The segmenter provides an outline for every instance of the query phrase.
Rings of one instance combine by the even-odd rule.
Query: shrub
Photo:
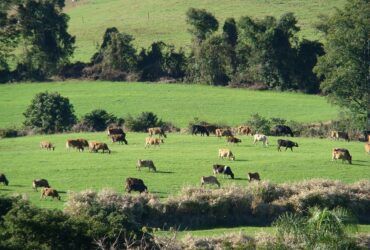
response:
[[[88,131],[104,131],[110,123],[120,123],[117,125],[122,125],[124,121],[123,119],[119,119],[115,116],[112,114],[107,112],[107,111],[101,109],[97,109],[88,113],[83,116],[80,122],[82,128],[86,127],[87,129],[88,127]]]
[[[150,112],[142,112],[140,115],[135,118],[130,115],[125,119],[125,127],[130,130],[132,131],[139,132],[147,132],[147,129],[151,127],[160,127],[164,124],[154,113]]]
[[[55,92],[53,93],[43,92],[36,95],[29,106],[24,114],[25,118],[24,125],[28,127],[38,129],[42,132],[46,133],[50,133],[61,132],[70,130],[72,126],[76,123],[76,117],[74,113],[73,105],[69,101],[69,99],[60,95],[59,93]]]
[[[270,134],[271,126],[271,122],[267,119],[261,116],[257,113],[250,116],[252,117],[246,122],[252,129],[252,131],[255,131],[255,133],[259,133],[266,134],[266,135]]]
[[[7,128],[5,129],[0,129],[0,138],[6,138],[17,137],[18,135],[19,134],[17,129],[13,128]]]

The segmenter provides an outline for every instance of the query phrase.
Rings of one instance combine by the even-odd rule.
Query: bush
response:
[[[18,137],[18,133],[19,134],[17,129],[13,128],[7,128],[5,129],[0,129],[0,138],[5,138]]]
[[[246,122],[251,128],[255,133],[261,133],[267,135],[271,134],[270,133],[271,127],[271,122],[267,119],[261,116],[257,113],[250,116],[252,117]]]
[[[25,113],[22,113],[25,117],[24,125],[29,127],[32,129],[38,129],[44,133],[50,133],[61,132],[70,130],[72,126],[76,123],[76,117],[74,113],[73,105],[69,101],[69,99],[60,95],[59,93],[55,92],[53,93],[43,92],[36,95],[27,109]]]
[[[103,131],[107,128],[109,124],[115,123],[119,123],[118,126],[122,125],[124,121],[123,119],[119,119],[115,116],[102,109],[96,109],[84,115],[81,120],[79,124],[81,129],[87,129],[87,131]]]
[[[140,132],[147,132],[148,128],[153,127],[160,127],[165,124],[153,113],[151,112],[142,112],[139,116],[135,118],[130,115],[125,119],[125,127],[131,131]]]

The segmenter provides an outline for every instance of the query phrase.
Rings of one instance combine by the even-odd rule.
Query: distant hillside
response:
[[[135,43],[139,47],[146,47],[153,41],[163,40],[162,41],[186,48],[190,42],[190,36],[187,31],[187,26],[185,22],[185,13],[189,7],[204,8],[212,12],[220,22],[221,26],[226,17],[232,17],[238,18],[247,15],[254,17],[263,17],[267,15],[272,15],[278,17],[286,12],[294,12],[298,18],[301,29],[301,36],[310,39],[321,39],[313,27],[319,14],[329,14],[336,7],[343,7],[345,0],[253,0],[236,0],[232,1],[212,0],[188,0],[186,1],[174,0],[78,0],[72,4],[71,0],[66,0],[67,4],[65,11],[70,17],[70,32],[77,37],[77,46],[74,60],[81,60],[85,61],[89,60],[96,49],[96,46],[101,40],[102,35],[107,27],[116,26],[120,31],[132,34],[136,39]]]

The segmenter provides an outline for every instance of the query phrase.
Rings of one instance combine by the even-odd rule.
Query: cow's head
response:
[[[298,145],[298,143],[294,143],[295,148],[296,147],[300,147]]]

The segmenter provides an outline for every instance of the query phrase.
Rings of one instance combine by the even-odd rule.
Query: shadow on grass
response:
[[[236,177],[238,178],[234,178],[234,180],[244,180],[248,181],[250,179],[244,178]]]
[[[10,185],[13,187],[25,187],[25,185],[21,185],[18,184],[14,185]]]
[[[172,174],[175,172],[169,171],[164,171],[158,170],[154,173],[159,173],[168,174]]]
[[[13,191],[11,189],[1,188],[0,189],[0,193],[2,191],[7,191],[5,192]]]

